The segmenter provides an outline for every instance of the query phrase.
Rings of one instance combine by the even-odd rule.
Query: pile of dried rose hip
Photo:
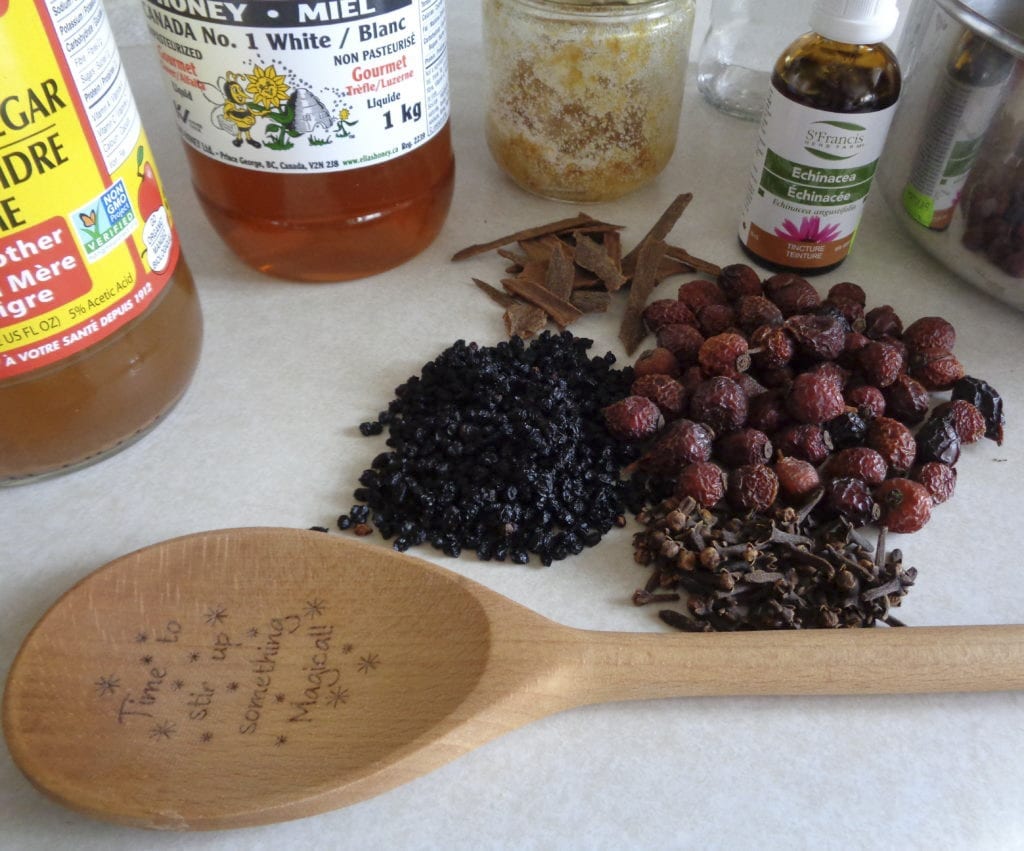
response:
[[[640,514],[647,530],[636,535],[636,559],[657,571],[637,602],[650,602],[654,588],[682,587],[691,593],[690,614],[699,629],[860,625],[883,619],[913,581],[884,549],[884,532],[875,558],[854,531],[871,523],[893,532],[915,532],[929,520],[933,508],[952,496],[961,446],[987,437],[1001,443],[1004,418],[1000,396],[986,382],[967,376],[954,352],[955,330],[941,317],[923,317],[905,326],[890,305],[866,309],[864,291],[854,283],[836,283],[823,300],[809,281],[788,272],[761,279],[753,268],[737,263],[723,268],[716,280],[696,279],[681,284],[677,297],[648,303],[642,317],[658,343],[637,358],[631,395],[603,409],[607,428],[622,441],[645,441],[645,452],[630,472],[643,480],[653,509]],[[776,518],[772,526],[804,540],[770,546],[752,518]],[[749,518],[749,533],[711,534],[739,516]]]

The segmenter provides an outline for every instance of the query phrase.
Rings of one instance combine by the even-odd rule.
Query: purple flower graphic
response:
[[[795,242],[816,243],[823,243],[835,240],[839,233],[839,226],[834,224],[823,227],[818,216],[803,217],[799,227],[791,219],[786,219],[781,228],[775,228],[775,236]]]

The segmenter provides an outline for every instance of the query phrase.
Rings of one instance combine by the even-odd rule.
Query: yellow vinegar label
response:
[[[142,314],[164,288],[176,266],[179,248],[145,135],[101,0],[0,0],[0,273],[0,380],[53,364],[96,344]]]

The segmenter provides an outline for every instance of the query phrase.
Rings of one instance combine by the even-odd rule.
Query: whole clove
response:
[[[684,631],[734,631],[738,630],[902,626],[891,614],[916,580],[917,569],[902,565],[902,553],[897,549],[886,552],[884,527],[873,546],[843,517],[820,522],[810,509],[822,496],[816,492],[805,506],[773,513],[753,512],[743,515],[701,508],[694,499],[670,497],[639,512],[638,519],[645,528],[634,535],[634,560],[653,570],[644,590],[635,592],[634,601],[637,605],[660,601],[673,593],[687,598],[685,610],[663,609],[658,616],[668,625]]]

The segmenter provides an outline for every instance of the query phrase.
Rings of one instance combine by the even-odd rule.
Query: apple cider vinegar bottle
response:
[[[224,241],[248,265],[273,276],[307,282],[332,282],[369,276],[406,262],[430,244],[446,220],[454,184],[454,162],[450,137],[445,0],[250,0],[246,3],[169,0],[141,0],[170,92],[197,194],[206,215]]]
[[[202,323],[197,296],[152,161],[152,156],[101,0],[0,0],[0,213],[0,485],[13,484],[79,467],[124,447],[155,425],[186,390],[199,356]]]

